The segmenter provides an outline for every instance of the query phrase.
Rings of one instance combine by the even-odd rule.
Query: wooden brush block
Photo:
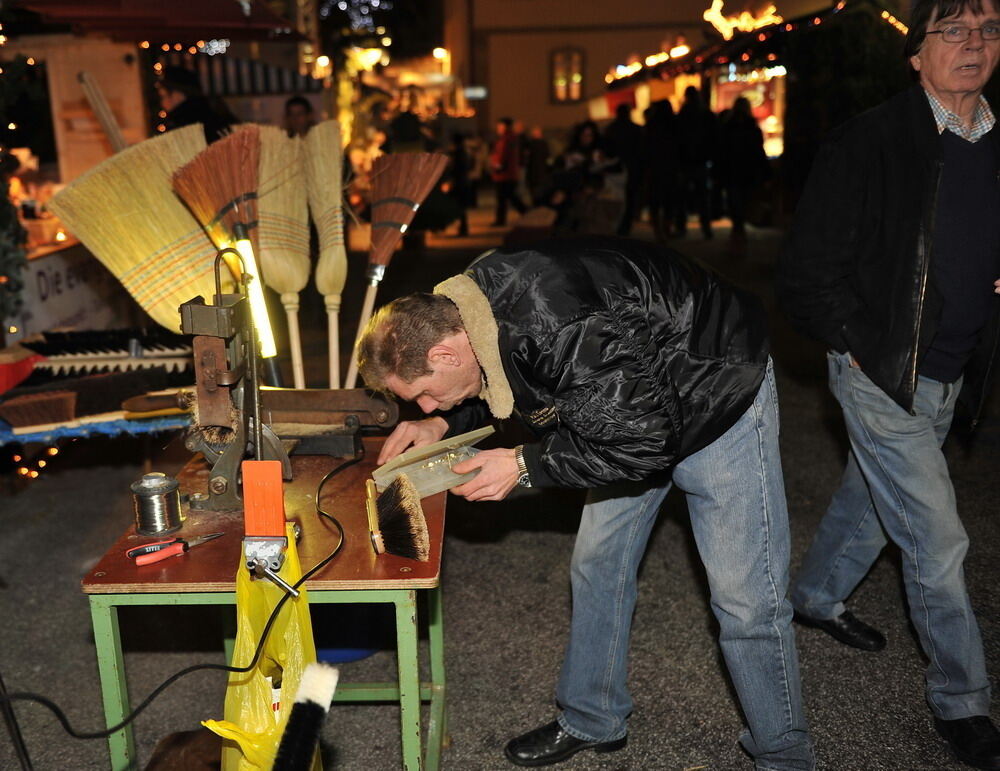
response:
[[[258,537],[279,538],[285,536],[285,521],[281,461],[266,461],[246,460],[242,464],[245,537]]]
[[[0,404],[0,418],[16,428],[27,426],[67,422],[74,419],[76,410],[76,393],[72,391],[47,391],[49,392],[25,394],[13,397]]]

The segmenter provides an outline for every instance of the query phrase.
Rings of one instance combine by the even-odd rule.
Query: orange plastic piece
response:
[[[281,462],[274,460],[261,461],[253,460],[242,461],[243,500],[244,504],[245,536],[281,538],[285,536],[285,517],[283,495]]]

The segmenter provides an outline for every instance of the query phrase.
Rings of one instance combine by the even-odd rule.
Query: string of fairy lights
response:
[[[21,453],[25,451],[15,451],[10,457],[10,461],[16,468],[17,475],[27,480],[37,479],[48,466],[52,459],[59,454],[60,450],[56,445],[50,445],[44,449],[33,458],[29,460]]]
[[[819,15],[789,23],[778,15],[774,6],[769,6],[760,16],[754,17],[745,11],[734,17],[721,16],[721,2],[714,0],[713,4],[704,14],[705,20],[713,24],[726,41],[730,40],[736,31],[747,33],[759,30],[756,40],[762,43],[778,32],[792,32],[799,29],[817,27],[823,23],[823,18]],[[624,64],[616,65],[605,76],[605,82],[610,85],[673,61],[681,68],[687,64],[691,49],[684,45]],[[888,11],[883,9],[878,16],[902,35],[908,34],[908,26]],[[730,64],[730,57],[723,55],[712,57],[698,55],[692,60],[696,64],[708,63]],[[835,15],[845,8],[848,0],[841,0],[829,10]],[[735,59],[741,63],[749,63],[752,57],[750,53],[745,51]],[[776,62],[777,54],[769,53],[766,57],[767,62]]]

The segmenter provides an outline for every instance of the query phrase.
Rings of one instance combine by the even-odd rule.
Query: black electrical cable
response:
[[[0,675],[0,709],[3,713],[5,723],[21,767],[23,771],[32,771],[33,768],[12,704],[4,698],[7,694],[5,685]]]
[[[65,714],[56,704],[46,697],[32,692],[0,693],[0,702],[7,704],[14,701],[32,701],[48,708],[54,715],[68,734],[76,739],[94,739],[105,738],[127,726],[173,683],[190,673],[202,670],[211,670],[238,673],[250,672],[256,666],[271,629],[285,603],[291,595],[286,592],[277,602],[266,623],[250,663],[243,667],[214,664],[197,664],[179,671],[163,682],[146,697],[141,704],[137,707],[117,725],[98,732],[80,733],[71,726]],[[359,455],[336,466],[322,478],[317,486],[316,497],[316,511],[318,515],[332,522],[337,529],[340,537],[337,545],[331,553],[305,573],[292,587],[297,589],[338,555],[344,545],[345,535],[341,523],[332,515],[322,509],[319,504],[323,488],[327,481],[341,471],[363,459],[364,453],[363,448]],[[20,733],[15,716],[12,725],[8,722],[8,730],[16,747]],[[25,746],[25,756],[30,767]]]

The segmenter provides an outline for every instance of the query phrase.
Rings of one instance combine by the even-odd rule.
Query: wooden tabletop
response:
[[[216,592],[235,592],[235,574],[243,568],[241,550],[243,531],[242,513],[194,512],[182,505],[187,518],[179,531],[162,537],[139,536],[131,525],[83,579],[83,591],[88,594]],[[376,556],[370,542],[364,499],[364,483],[371,475],[382,439],[365,439],[366,458],[332,477],[323,488],[321,502],[323,509],[340,521],[346,534],[343,550],[305,585],[311,590],[388,589],[419,589],[436,587],[439,582],[446,492],[422,500],[430,541],[430,557],[427,563],[386,554]],[[336,526],[316,513],[315,494],[320,479],[343,460],[324,456],[292,456],[293,480],[284,484],[286,519],[299,521],[303,532],[296,547],[303,571],[307,571],[331,553],[340,539]],[[216,531],[226,535],[195,547],[183,555],[140,567],[124,556],[126,551],[139,545],[175,537],[188,539]],[[182,492],[206,492],[209,468],[199,454],[178,475]]]

